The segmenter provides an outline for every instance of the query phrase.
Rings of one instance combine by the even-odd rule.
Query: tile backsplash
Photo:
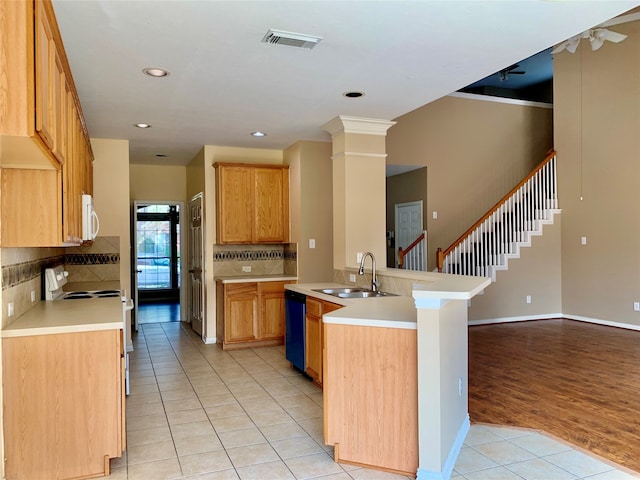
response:
[[[212,245],[213,259],[213,276],[252,276],[281,274],[296,275],[297,269],[297,244],[289,244],[285,245]],[[251,272],[243,272],[243,267],[250,267]]]
[[[32,308],[42,297],[42,269],[62,264],[70,273],[69,277],[70,281],[119,281],[120,268],[119,237],[98,237],[91,246],[60,248],[4,248],[0,250],[2,270],[2,328],[6,327],[12,321]],[[14,313],[13,317],[8,316],[8,303],[13,303]],[[32,302],[32,292],[36,300]]]

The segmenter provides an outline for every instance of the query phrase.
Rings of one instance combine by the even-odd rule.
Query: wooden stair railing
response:
[[[398,247],[398,268],[403,269],[405,262],[405,257],[409,256],[411,259],[409,269],[416,270],[415,266],[416,262],[420,262],[421,266],[426,270],[426,248],[423,247],[424,252],[418,252],[413,251],[420,245],[423,245],[426,240],[426,231],[423,231],[421,235],[419,236],[405,249]]]
[[[520,198],[529,202],[532,200],[527,198],[528,193],[522,196],[521,190],[539,174],[556,156],[555,150],[550,150],[543,161],[529,174],[477,221],[450,246],[444,251],[439,247],[436,252],[436,266],[438,271],[442,273],[446,258],[450,254],[473,234],[477,234],[477,230],[501,209],[504,211],[504,206],[513,199],[516,195],[520,194]],[[555,164],[554,162],[553,178],[544,180],[554,183],[546,188],[546,193],[551,192],[554,196],[554,200],[557,204],[555,171]],[[527,215],[534,214],[533,207],[527,206],[525,209]],[[531,218],[524,219],[518,218],[520,225],[531,221]],[[542,199],[534,198],[538,203],[547,201],[550,199]],[[492,232],[483,231],[483,235],[485,235]],[[514,219],[509,222],[514,223]],[[466,255],[472,255],[470,252]]]

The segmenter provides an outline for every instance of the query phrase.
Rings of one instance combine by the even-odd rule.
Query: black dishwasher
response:
[[[306,295],[287,289],[285,292],[285,340],[286,358],[295,367],[304,373],[305,370],[305,338],[306,328],[305,324],[306,302]]]

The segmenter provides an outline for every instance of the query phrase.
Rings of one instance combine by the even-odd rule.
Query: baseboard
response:
[[[467,414],[460,427],[455,440],[450,449],[446,460],[442,468],[442,471],[433,471],[421,468],[418,468],[416,480],[449,480],[451,476],[465,439],[470,429],[470,420],[468,414]]]
[[[633,330],[640,331],[640,325],[629,324],[625,323],[615,322],[587,317],[566,314],[562,317],[567,319],[608,326]]]
[[[468,323],[469,326],[492,324],[503,323],[509,323],[526,321],[537,320],[544,320],[558,318],[565,318],[562,313],[557,313],[553,314],[543,314],[523,316],[519,316],[499,318],[491,319],[469,320]]]
[[[520,316],[489,319],[469,320],[467,325],[472,326],[492,324],[519,322],[535,320],[541,320],[558,319],[562,318],[572,320],[614,327],[640,331],[640,325],[636,325],[593,318],[560,313],[551,313],[547,314],[543,314],[526,316]]]
[[[216,337],[204,337],[203,339],[204,343],[208,345],[211,344],[215,344],[217,341]]]

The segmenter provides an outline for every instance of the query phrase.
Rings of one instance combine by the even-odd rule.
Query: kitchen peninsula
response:
[[[315,290],[346,285],[330,284],[307,284],[287,285],[287,289],[345,306],[323,316],[324,342],[324,427],[325,443],[335,446],[335,461],[371,467],[424,478],[448,479],[469,427],[467,397],[467,302],[490,283],[490,279],[482,277],[467,277],[434,273],[387,270],[379,273],[382,285],[381,290],[399,294],[395,296],[355,299],[326,295]]]

